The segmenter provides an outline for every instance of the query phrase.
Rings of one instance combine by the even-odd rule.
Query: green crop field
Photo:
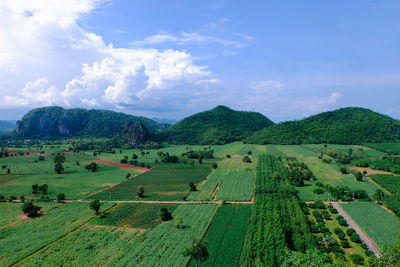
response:
[[[396,153],[400,153],[400,143],[368,143],[364,145],[375,149],[378,150],[386,152]]]
[[[222,160],[217,167],[219,168],[210,173],[205,182],[198,187],[198,191],[193,192],[189,195],[188,200],[210,200],[214,199],[219,200],[244,201],[250,200],[253,194],[254,180],[254,172],[256,164],[256,159],[253,159],[254,162],[250,163],[244,163],[241,158],[237,157]]]
[[[0,239],[2,246],[0,246],[0,255],[3,255],[0,259],[0,265],[5,266],[15,263],[25,258],[38,249],[54,241],[78,227],[82,225],[95,215],[93,211],[89,209],[88,203],[69,203],[51,210],[38,218],[32,219],[28,221],[19,223],[15,226],[5,229],[0,232]],[[110,204],[105,204],[101,209],[105,209],[111,206]]]
[[[126,203],[122,204],[119,204],[115,207],[100,217],[98,217],[91,221],[91,224],[102,225],[119,226],[123,226],[133,228],[145,229],[152,228],[156,226],[161,223],[159,217],[161,208],[167,208],[169,212],[173,212],[178,205],[176,204],[157,204],[159,203],[151,204],[137,204]]]
[[[205,262],[199,264],[199,266],[239,266],[240,257],[246,232],[249,221],[251,206],[247,205],[222,205],[219,210],[216,217],[213,221],[211,226],[204,239],[207,245],[210,256]],[[195,266],[195,261],[192,260],[189,266]]]
[[[389,191],[393,193],[399,192],[400,190],[400,176],[391,175],[387,174],[373,174],[375,175],[370,175],[371,179]]]
[[[194,185],[199,183],[210,173],[211,169],[207,166],[194,166],[179,164],[160,164],[154,168],[132,179],[130,179],[116,186],[92,196],[91,199],[114,200],[128,200],[139,199],[137,193],[139,188],[143,187],[145,192],[144,195],[145,197],[140,200],[181,200],[188,195],[190,190],[189,183],[193,181]]]
[[[80,154],[74,153],[65,155],[66,161],[63,163],[65,171],[61,174],[57,174],[54,170],[53,156],[46,156],[45,160],[36,162],[38,155],[17,156],[5,158],[0,158],[0,165],[6,165],[11,171],[11,175],[5,174],[5,169],[0,169],[0,195],[10,196],[14,195],[18,197],[22,195],[26,197],[33,197],[31,184],[48,184],[49,188],[47,196],[54,199],[58,193],[64,193],[68,199],[79,199],[91,193],[107,187],[125,179],[128,172],[133,175],[139,172],[132,170],[125,170],[120,167],[103,164],[100,163],[97,172],[88,171],[85,166],[95,161],[90,157]],[[79,161],[79,166],[76,165]]]
[[[371,182],[366,179],[362,182],[357,182],[353,174],[342,174],[339,170],[339,166],[333,163],[329,164],[323,163],[321,159],[318,158],[319,154],[302,146],[294,146],[288,145],[284,146],[280,145],[275,147],[286,155],[291,157],[295,157],[300,160],[307,164],[310,169],[314,174],[319,182],[321,182],[324,184],[329,184],[335,186],[347,186],[353,190],[365,190],[371,197],[377,189],[381,189],[377,185]],[[310,190],[306,187],[301,188],[295,188],[303,193],[299,195],[306,198],[304,200],[313,200],[311,199],[306,199],[312,197]],[[315,184],[315,182],[309,184]]]
[[[387,246],[391,245],[399,240],[400,230],[400,222],[399,218],[393,215],[378,205],[374,203],[361,203],[345,203],[339,204],[343,209],[368,236],[375,242],[377,246],[381,249],[385,248]]]

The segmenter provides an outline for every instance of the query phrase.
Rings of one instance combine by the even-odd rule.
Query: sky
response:
[[[20,119],[31,108],[56,105],[71,108],[109,109],[137,115],[179,120],[191,114],[221,105],[225,105],[237,110],[257,111],[276,122],[303,118],[312,114],[349,106],[365,107],[400,120],[400,1],[340,0],[227,1],[223,0],[206,1],[66,0],[9,0],[0,2],[0,120]]]

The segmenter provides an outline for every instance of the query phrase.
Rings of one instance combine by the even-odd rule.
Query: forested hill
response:
[[[250,143],[261,144],[290,144],[313,143],[321,143],[325,142],[329,143],[346,144],[359,144],[367,142],[400,142],[400,121],[364,108],[349,107],[340,109],[311,116],[302,120],[285,122],[263,129],[257,132],[246,140]]]
[[[128,122],[142,122],[150,132],[156,132],[166,128],[170,125],[158,123],[148,118],[135,116],[117,112],[104,110],[89,110],[77,108],[71,109],[65,109],[56,107],[45,107],[31,110],[17,123],[15,132],[13,133],[16,137],[36,139],[37,138],[43,138],[54,139],[66,137],[81,137],[94,138],[105,137],[110,138],[116,135],[123,125]]]
[[[0,120],[0,134],[3,134],[4,133],[12,130],[15,129],[15,122],[9,121]]]
[[[244,139],[251,135],[256,131],[275,124],[260,113],[252,112],[236,111],[224,106],[218,106],[211,110],[198,113],[188,117],[176,123],[166,130],[159,133],[158,136],[157,141],[165,141],[176,144],[223,144]]]

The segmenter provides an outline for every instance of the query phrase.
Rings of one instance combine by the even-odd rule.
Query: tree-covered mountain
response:
[[[165,141],[176,144],[222,144],[245,139],[256,131],[275,124],[260,113],[240,111],[236,111],[224,106],[218,106],[211,110],[198,113],[188,117],[176,123],[166,130],[160,132],[157,136],[157,141]]]
[[[0,120],[0,135],[4,133],[8,132],[16,128],[15,121]]]
[[[142,122],[150,132],[156,132],[166,128],[170,125],[158,123],[148,118],[135,116],[118,112],[103,110],[89,110],[77,108],[71,109],[65,109],[56,106],[54,107],[46,107],[34,109],[28,112],[21,120],[17,122],[14,136],[24,138],[29,138],[34,139],[39,138],[54,139],[68,137],[79,137],[98,138],[103,137],[110,138],[116,135],[122,127],[128,122]]]
[[[358,144],[369,142],[400,142],[400,121],[364,108],[349,107],[319,114],[297,121],[290,121],[277,124],[259,131],[247,139],[248,143],[263,144],[286,144],[319,143]]]

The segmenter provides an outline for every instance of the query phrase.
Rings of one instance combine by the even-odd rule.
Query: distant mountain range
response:
[[[172,125],[176,123],[177,121],[178,120],[168,119],[161,119],[156,117],[152,117],[154,118],[150,118],[153,120],[160,123],[168,124]]]
[[[15,126],[9,122],[0,121],[0,130],[9,131],[16,128],[7,135],[8,138],[52,139],[73,138],[113,138],[112,144],[121,145],[127,143],[132,147],[140,146],[140,142],[145,142],[153,147],[162,142],[174,144],[223,144],[241,140],[256,144],[294,144],[317,143],[360,144],[370,142],[400,142],[400,121],[364,108],[349,107],[314,115],[304,119],[276,124],[261,114],[254,112],[236,111],[224,106],[218,106],[213,109],[195,114],[171,125],[165,122],[173,122],[173,120],[157,119],[157,121],[143,117],[105,110],[65,109],[58,107],[47,107],[30,110]]]
[[[6,120],[0,120],[0,135],[6,133],[15,129],[16,127],[16,121]]]
[[[259,131],[247,139],[248,143],[263,144],[292,144],[315,143],[359,144],[370,142],[400,142],[400,121],[364,108],[349,107],[322,113],[297,121],[290,121],[277,124]]]

